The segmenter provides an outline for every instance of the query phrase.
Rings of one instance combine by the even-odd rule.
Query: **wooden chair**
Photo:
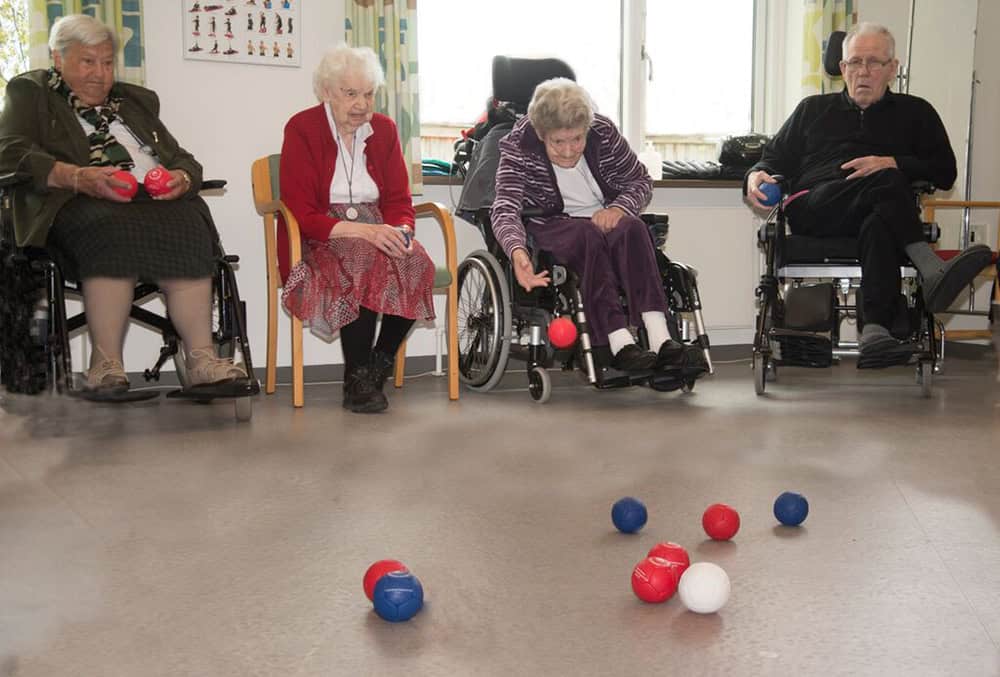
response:
[[[983,209],[1000,211],[1000,201],[937,200],[933,199],[927,199],[922,202],[923,212],[923,221],[934,223],[937,209]],[[993,278],[993,303],[1000,303],[1000,282],[997,278],[997,263],[998,253],[994,250],[992,265],[983,270],[978,277]],[[991,338],[991,330],[952,330],[948,332],[949,337],[957,340]],[[961,250],[947,250],[937,249],[937,253],[942,259],[947,260],[958,254]],[[989,316],[989,311],[980,311],[970,310],[963,313],[972,315]],[[1000,214],[998,214],[997,229],[997,246],[1000,250]]]
[[[253,195],[256,210],[263,218],[265,237],[267,276],[267,350],[265,392],[272,395],[276,390],[278,291],[281,281],[278,269],[276,243],[276,214],[281,213],[287,230],[289,243],[290,264],[292,268],[302,259],[302,243],[297,219],[280,199],[279,177],[280,155],[274,154],[254,160],[251,172]],[[452,216],[441,203],[430,202],[414,205],[417,218],[432,216],[441,227],[445,248],[445,265],[436,267],[434,289],[447,289],[447,318],[448,388],[450,401],[459,398],[457,307],[457,260],[456,243]],[[292,316],[291,324],[293,406],[302,407],[304,403],[302,321]],[[395,362],[394,386],[398,388],[402,387],[405,370],[405,354],[406,344],[404,340],[397,354]]]

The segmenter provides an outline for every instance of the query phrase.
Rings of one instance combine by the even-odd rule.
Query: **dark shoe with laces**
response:
[[[373,350],[371,357],[370,368],[371,376],[374,386],[379,392],[383,392],[385,380],[389,375],[393,373],[394,363],[394,357],[380,351]]]
[[[660,347],[657,353],[656,366],[656,370],[663,370],[683,366],[685,355],[685,347],[680,343],[671,339],[667,339]]]
[[[374,383],[370,370],[366,365],[352,370],[345,376],[344,389],[343,407],[355,413],[375,413],[383,411],[387,408],[388,404],[386,397]]]
[[[650,370],[654,368],[657,362],[657,354],[643,349],[635,343],[624,346],[612,357],[611,366],[619,371],[632,372]]]

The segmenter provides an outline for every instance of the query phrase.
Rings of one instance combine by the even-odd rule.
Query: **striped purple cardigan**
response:
[[[515,124],[510,133],[499,142],[500,160],[496,180],[496,197],[491,210],[492,227],[496,239],[509,257],[517,247],[525,247],[526,236],[520,213],[523,208],[540,207],[544,216],[527,220],[531,225],[544,227],[545,222],[555,216],[564,216],[564,206],[552,167],[542,143],[526,115]],[[628,214],[637,215],[651,199],[652,182],[648,173],[609,118],[596,114],[587,136],[584,157],[603,194],[606,207],[619,207]]]

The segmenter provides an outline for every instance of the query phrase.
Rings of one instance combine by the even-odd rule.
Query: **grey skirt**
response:
[[[71,200],[58,212],[47,236],[46,249],[60,268],[65,279],[75,281],[92,277],[134,277],[146,282],[175,278],[202,278],[211,276],[215,271],[217,251],[217,235],[207,206],[200,197],[167,201],[152,200],[141,191],[130,203],[118,203],[82,195]]]

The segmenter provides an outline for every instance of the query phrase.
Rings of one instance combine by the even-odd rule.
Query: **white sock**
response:
[[[608,336],[609,342],[609,346],[613,355],[615,355],[623,348],[627,345],[635,343],[634,338],[627,327],[612,331]]]
[[[660,311],[647,311],[641,313],[642,320],[646,330],[649,343],[649,347],[652,352],[658,352],[659,348],[670,338],[666,320],[665,313]]]

